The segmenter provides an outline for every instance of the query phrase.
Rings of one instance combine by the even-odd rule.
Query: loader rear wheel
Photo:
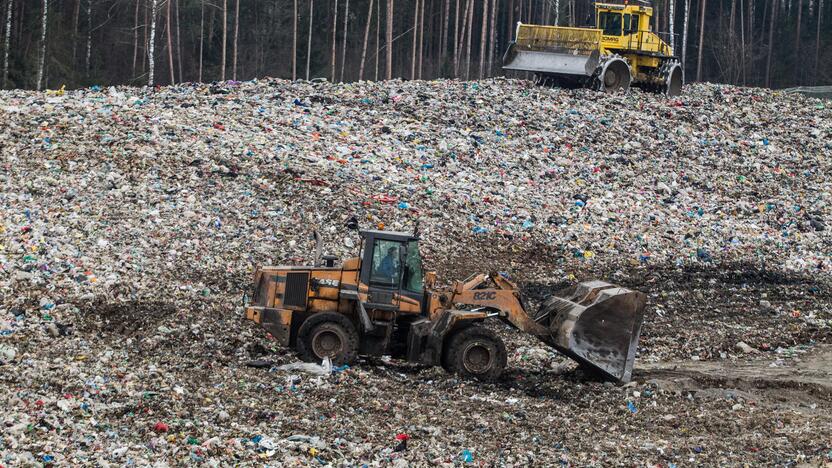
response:
[[[472,326],[464,329],[455,334],[448,340],[443,361],[443,365],[448,372],[455,373],[467,378],[471,378],[483,381],[490,382],[497,380],[504,370],[507,360],[507,353],[504,343],[492,331],[478,326]]]
[[[334,364],[339,365],[351,363],[357,357],[359,338],[356,328],[344,315],[336,313],[319,313],[311,316],[302,324],[298,332],[297,347],[300,357],[303,361],[320,363],[325,357],[329,357]]]

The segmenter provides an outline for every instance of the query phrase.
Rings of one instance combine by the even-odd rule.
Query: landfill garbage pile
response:
[[[634,91],[625,96],[534,87],[528,81],[496,79],[477,82],[431,81],[331,84],[268,80],[146,88],[112,87],[63,92],[0,91],[0,406],[0,465],[249,464],[318,465],[591,464],[820,464],[832,462],[832,339],[832,110],[825,101],[764,90],[697,83],[674,100]],[[502,270],[521,282],[530,296],[586,278],[601,278],[647,292],[650,298],[632,384],[623,388],[595,381],[534,339],[498,326],[511,351],[507,375],[497,384],[465,382],[438,370],[387,360],[363,361],[352,367],[296,365],[297,358],[240,315],[255,265],[311,263],[314,228],[325,238],[325,251],[344,258],[358,253],[357,237],[342,226],[354,215],[364,229],[419,230],[427,265],[448,282],[479,271]]]

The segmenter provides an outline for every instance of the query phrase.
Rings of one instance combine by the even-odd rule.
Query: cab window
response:
[[[410,241],[407,245],[407,251],[404,270],[403,283],[404,289],[414,292],[422,292],[423,288],[423,275],[421,263],[421,259],[418,248],[418,242],[414,241]]]
[[[620,13],[606,12],[601,12],[599,15],[599,28],[603,30],[603,35],[612,36],[622,36],[622,16]]]
[[[372,266],[370,278],[370,283],[374,285],[388,287],[396,287],[401,276],[401,266],[399,260],[399,242],[386,240],[375,240],[373,248],[373,253]]]
[[[630,24],[629,33],[635,33],[639,31],[639,15],[632,15],[632,16]]]

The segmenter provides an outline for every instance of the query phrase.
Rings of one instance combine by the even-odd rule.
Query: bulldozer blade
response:
[[[550,343],[559,351],[585,366],[598,372],[604,377],[624,383],[630,381],[646,303],[646,294],[599,281],[579,283],[572,293],[565,297],[554,296],[545,301],[536,317],[537,322],[548,326],[552,334]]]
[[[504,57],[503,69],[508,70],[538,73],[542,75],[572,77],[587,77],[592,75],[599,63],[599,56],[597,52],[586,55],[574,53],[560,53],[528,50],[524,50],[512,46]]]

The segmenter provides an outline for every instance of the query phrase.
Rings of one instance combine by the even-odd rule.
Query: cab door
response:
[[[368,287],[368,297],[365,305],[367,309],[398,311],[399,307],[403,266],[403,257],[404,243],[400,241],[387,239],[371,238],[368,243],[361,269],[369,268],[368,272],[362,271],[362,280],[366,279],[366,283]]]

